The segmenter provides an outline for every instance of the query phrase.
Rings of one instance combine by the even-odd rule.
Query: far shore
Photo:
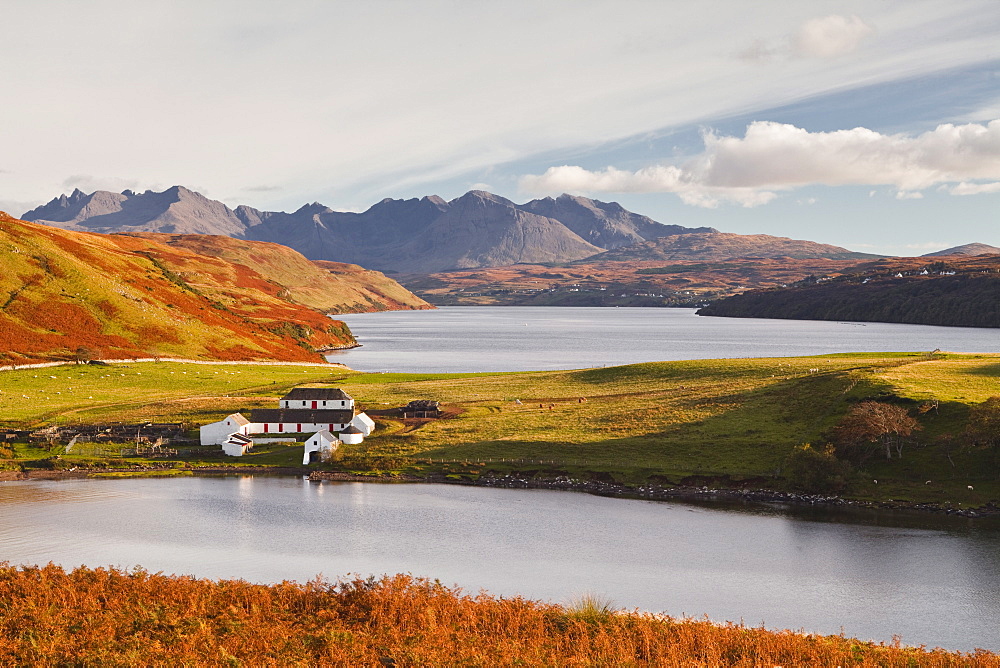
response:
[[[171,362],[206,365],[273,366],[291,366],[333,368],[340,370],[353,370],[344,364],[335,362],[314,362],[235,360],[224,361],[210,360],[198,360],[168,357],[160,357],[156,358],[132,358],[93,360],[85,362],[80,362],[67,360],[63,361],[0,365],[0,371],[8,371],[88,364],[101,365],[158,362]],[[344,349],[356,348],[361,346],[352,346]],[[340,350],[332,348],[326,351]]]

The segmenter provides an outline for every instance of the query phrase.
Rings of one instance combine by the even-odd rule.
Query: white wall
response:
[[[200,428],[200,441],[201,445],[216,445],[221,444],[233,433],[248,434],[247,427],[250,425],[240,425],[234,417],[231,415],[220,421],[205,425]]]
[[[375,425],[374,421],[363,412],[356,415],[352,420],[351,424],[360,430],[364,436],[369,436],[374,431]]]

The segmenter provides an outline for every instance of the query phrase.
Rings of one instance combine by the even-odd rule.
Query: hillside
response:
[[[319,203],[308,204],[291,213],[261,211],[243,204],[233,209],[179,185],[160,193],[106,192],[82,193],[79,189],[23,214],[24,219],[76,231],[222,234],[238,238],[273,242],[289,246],[310,259],[351,263],[382,271],[424,273],[454,269],[509,265],[522,262],[566,262],[592,256],[605,250],[663,236],[714,230],[661,224],[649,218],[629,212],[617,204],[566,195],[518,204],[484,191],[472,191],[450,201],[434,196],[404,200],[385,199],[361,213],[339,212]]]
[[[808,276],[834,273],[856,265],[856,260],[769,258],[744,258],[722,261],[674,260],[667,264],[663,261],[625,261],[579,262],[553,265],[527,264],[435,273],[427,275],[397,275],[397,279],[409,289],[435,305],[634,306],[693,306],[751,289],[774,287],[798,281]]]
[[[1000,254],[1000,248],[982,243],[970,243],[935,252],[924,254],[923,257],[965,256],[972,256]]]
[[[186,250],[205,257],[214,257],[252,269],[269,281],[283,288],[282,298],[327,313],[352,313],[372,311],[426,309],[432,307],[383,274],[350,264],[310,260],[286,246],[272,243],[241,240],[223,236],[205,235],[172,235],[151,233],[131,234],[164,245]],[[212,284],[198,284],[201,290],[212,290]],[[186,279],[198,283],[198,279],[192,271]]]
[[[1000,327],[1000,256],[980,256],[968,258],[952,257],[945,261],[930,262],[920,258],[884,260],[855,267],[836,277],[812,277],[787,287],[747,292],[714,302],[698,311],[699,315],[711,316],[887,322],[951,326]]]
[[[726,261],[738,258],[778,258],[783,257],[799,259],[857,259],[878,257],[873,255],[853,252],[840,247],[808,241],[760,234],[756,235],[746,235],[716,232],[699,233],[667,236],[615,249],[587,259],[587,263],[605,261],[658,261],[677,260]]]
[[[436,305],[534,305],[614,306],[691,306],[753,289],[773,287],[795,282],[813,274],[837,273],[856,264],[858,259],[879,257],[849,251],[840,247],[780,237],[692,231],[634,243],[569,263],[527,264],[462,271],[435,272],[428,275],[399,275],[400,283]]]
[[[296,283],[282,284],[277,273],[268,273],[266,258],[270,253],[281,253],[274,266],[307,262],[286,249],[241,241],[245,250],[219,249],[210,238],[201,242],[210,245],[197,252],[143,237],[72,232],[21,221],[0,212],[0,255],[3,271],[0,277],[0,328],[4,333],[0,361],[7,363],[92,357],[102,358],[166,356],[212,359],[322,360],[316,349],[349,347],[356,344],[345,324],[331,320],[316,306],[336,303],[336,297],[324,298]],[[319,267],[316,276],[329,276],[331,294],[338,280]],[[228,261],[219,255],[242,253],[244,259]]]

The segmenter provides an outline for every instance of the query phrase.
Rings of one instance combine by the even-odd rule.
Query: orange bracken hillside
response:
[[[810,666],[895,667],[1000,666],[998,655],[983,650],[967,653],[873,643],[840,636],[822,636],[636,613],[619,614],[599,607],[574,609],[522,599],[467,595],[437,583],[402,575],[378,579],[260,585],[240,580],[214,581],[133,570],[78,568],[69,572],[55,565],[18,567],[0,562],[0,661],[1,665],[230,666],[645,666]]]
[[[296,293],[303,285],[285,286],[262,270],[268,250],[292,254],[279,260],[286,263],[298,258],[316,268],[296,253],[272,244],[239,243],[258,254],[257,261],[239,262],[139,237],[73,232],[22,221],[0,212],[0,364],[70,359],[81,354],[101,358],[163,356],[232,360],[323,361],[316,349],[349,347],[356,344],[345,324],[329,319],[322,310],[336,310],[337,297],[327,297],[329,309],[319,309],[311,303],[324,300],[315,292],[301,297]]]
[[[275,243],[244,240],[218,235],[170,234],[144,233],[131,235],[196,253],[203,256],[220,258],[230,263],[244,265],[253,269],[262,276],[285,289],[284,297],[297,303],[315,308],[327,313],[350,313],[389,310],[428,309],[433,307],[380,272],[365,269],[357,265],[326,261],[312,261],[290,248]]]

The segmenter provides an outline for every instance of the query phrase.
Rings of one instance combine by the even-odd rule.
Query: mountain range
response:
[[[533,200],[521,205],[485,191],[471,191],[448,202],[436,195],[404,200],[385,199],[361,213],[339,212],[318,203],[308,204],[291,213],[261,211],[242,204],[234,209],[179,185],[160,192],[96,191],[87,195],[78,189],[23,214],[23,219],[71,230],[107,233],[139,232],[224,235],[239,238],[280,243],[298,251],[309,259],[348,262],[383,271],[422,273],[523,263],[567,262],[664,236],[712,232],[714,228],[665,225],[617,205],[569,195]]]

